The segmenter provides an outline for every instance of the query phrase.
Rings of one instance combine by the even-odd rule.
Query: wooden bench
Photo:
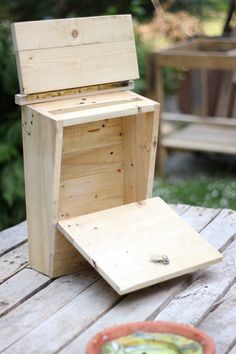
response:
[[[164,158],[165,160],[167,150],[174,149],[236,154],[236,145],[233,137],[236,133],[236,88],[234,78],[232,82],[233,71],[229,81],[227,76],[223,81],[219,96],[216,105],[216,117],[208,117],[208,85],[207,70],[236,70],[236,42],[235,38],[210,39],[204,38],[191,40],[151,54],[149,60],[149,82],[153,79],[150,90],[149,96],[159,100],[162,108],[161,122],[184,123],[178,130],[171,131],[170,134],[163,135],[160,144],[162,151],[160,155],[163,161],[159,161],[159,173],[163,173]],[[188,114],[165,112],[164,96],[162,70],[166,66],[177,68],[194,69],[200,70],[201,91],[200,116]],[[228,109],[230,103],[232,107]],[[230,115],[228,119],[228,111]]]
[[[0,233],[0,351],[5,354],[16,353],[38,354],[53,353],[72,354],[77,353],[84,354],[87,341],[95,333],[103,328],[126,322],[145,320],[165,320],[191,324],[204,330],[213,337],[216,343],[217,350],[216,354],[236,354],[236,313],[235,309],[236,289],[235,277],[236,261],[236,212],[225,209],[210,209],[185,205],[175,205],[174,209],[182,218],[198,231],[208,241],[224,254],[224,261],[205,270],[188,275],[147,288],[125,296],[119,296],[98,274],[92,267],[86,269],[75,274],[66,276],[53,280],[28,267],[28,251],[26,226],[24,222]]]

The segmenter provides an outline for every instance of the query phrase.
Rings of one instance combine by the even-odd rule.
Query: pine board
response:
[[[28,263],[28,246],[26,243],[4,254],[0,259],[0,284],[25,267]]]
[[[109,16],[42,21],[16,23],[12,25],[12,30],[20,84],[21,94],[30,94],[57,90],[61,90],[115,82],[132,80],[139,77],[131,15],[121,15],[119,16]],[[112,31],[106,30],[112,27]]]
[[[91,324],[93,320],[99,317],[117,301],[118,295],[106,284],[104,280],[100,279],[89,287],[79,295],[75,297],[58,311],[53,314],[47,319],[29,332],[27,336],[25,336],[7,350],[4,350],[6,354],[12,353],[17,354],[24,353],[27,347],[27,353],[43,354],[50,353],[55,353],[63,347],[63,343],[69,338],[72,338],[80,333],[83,328]],[[95,301],[96,297],[100,299],[100,301]]]
[[[121,41],[126,41],[134,38],[133,27],[130,15],[122,15],[118,16],[106,16],[78,18],[57,19],[40,21],[34,21],[22,22],[13,24],[13,30],[15,33],[15,51],[23,51],[37,49],[44,49],[54,47],[61,47],[74,46],[97,43]],[[79,33],[77,37],[72,37],[72,30],[77,29]],[[112,31],[108,31],[107,28],[112,28]]]
[[[89,270],[83,271],[76,275],[72,275],[65,277],[58,278],[46,287],[34,295],[20,306],[14,309],[1,319],[0,324],[0,352],[28,333],[32,331],[33,328],[39,326],[44,321],[51,316],[77,296],[84,292],[90,285],[96,281],[97,277],[94,271]],[[23,352],[29,352],[28,346],[26,346]],[[21,353],[21,351],[15,351],[15,353]],[[37,351],[37,347],[33,349]],[[41,336],[41,341],[43,342],[42,338]]]
[[[207,243],[166,204],[159,198],[153,198],[140,202],[126,205],[57,222],[58,228],[74,246],[88,261],[108,282],[119,294],[124,294],[192,271],[216,262],[221,259],[221,255]],[[170,262],[167,266],[157,263],[150,262],[150,256],[154,253],[169,255]]]
[[[30,50],[19,52],[19,64],[21,68],[22,86],[21,94],[28,94],[48,91],[68,89],[73,88],[135,79],[139,78],[134,40],[129,41],[101,43],[90,44],[82,46],[72,46],[34,50]]]
[[[207,332],[210,336],[214,337],[217,353],[224,354],[228,353],[229,349],[235,344],[236,340],[236,333],[235,329],[236,317],[236,309],[235,305],[236,293],[236,283],[231,288],[219,302],[215,304],[215,306],[212,311],[206,319],[200,324],[200,329]]]
[[[0,285],[0,317],[11,311],[14,308],[18,306],[25,301],[35,293],[39,291],[42,288],[48,285],[52,281],[48,277],[40,273],[28,268],[24,268],[13,276]]]
[[[27,229],[25,220],[24,222],[0,232],[0,256],[7,252],[8,252],[18,246],[27,241]]]
[[[236,277],[235,273],[236,263],[235,255],[236,251],[236,241],[234,241],[223,254],[224,256],[224,261],[216,265],[214,265],[208,268],[207,272],[200,271],[193,275],[191,281],[192,281],[191,285],[187,287],[172,300],[168,305],[155,319],[159,321],[170,321],[189,324],[197,326],[210,312],[214,306],[214,303],[219,301],[232,285],[235,281]],[[185,311],[181,311],[184,307]]]

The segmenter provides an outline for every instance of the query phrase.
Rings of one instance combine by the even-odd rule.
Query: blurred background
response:
[[[140,74],[140,79],[136,82],[135,91],[142,94],[148,94],[149,89],[146,77],[148,62],[147,57],[148,53],[177,42],[201,35],[216,36],[222,35],[230,5],[230,1],[214,0],[172,0],[155,1],[156,11],[151,0],[97,0],[49,0],[45,1],[21,0],[0,0],[0,7],[0,230],[16,224],[25,219],[25,207],[20,110],[14,103],[14,95],[19,92],[18,81],[10,31],[11,22],[71,17],[122,14],[129,13],[133,15]],[[174,151],[169,155],[164,168],[164,176],[155,178],[154,194],[160,196],[169,203],[183,203],[220,208],[224,207],[236,209],[236,160],[233,156],[204,153],[179,153]],[[166,105],[173,111],[178,110],[180,91],[187,74],[182,70],[164,68],[164,88],[166,96]]]

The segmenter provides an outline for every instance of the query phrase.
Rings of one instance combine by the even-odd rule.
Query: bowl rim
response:
[[[200,343],[203,348],[204,354],[215,354],[215,345],[211,337],[207,334],[201,330],[197,328],[190,325],[181,324],[177,323],[160,321],[143,321],[141,322],[136,322],[117,325],[111,327],[103,330],[99,332],[89,340],[86,349],[86,354],[99,354],[103,344],[111,340],[115,339],[140,331],[144,331],[152,333],[156,332],[165,333],[169,333],[178,334],[194,340]]]

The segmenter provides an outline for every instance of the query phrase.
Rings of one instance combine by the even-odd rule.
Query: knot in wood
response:
[[[78,37],[79,32],[78,31],[77,29],[73,29],[71,33],[72,37],[74,38]]]

